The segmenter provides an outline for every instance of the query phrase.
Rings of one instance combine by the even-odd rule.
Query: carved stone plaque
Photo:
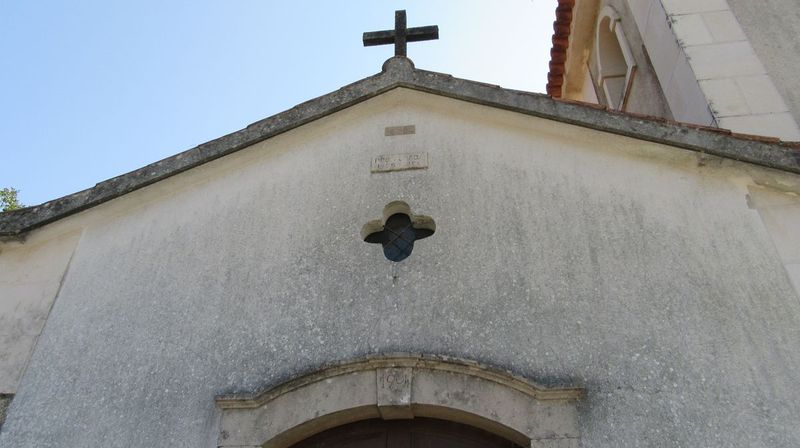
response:
[[[398,171],[420,169],[424,169],[428,168],[428,152],[420,152],[418,153],[390,154],[378,156],[372,159],[371,168],[372,173]]]
[[[413,414],[411,411],[411,398],[412,368],[382,368],[376,370],[377,392],[377,402],[382,418],[387,419],[394,419],[413,418]]]

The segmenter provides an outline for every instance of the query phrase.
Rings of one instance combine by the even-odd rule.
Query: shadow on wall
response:
[[[7,412],[13,398],[13,395],[7,394],[0,394],[0,429],[2,428]]]

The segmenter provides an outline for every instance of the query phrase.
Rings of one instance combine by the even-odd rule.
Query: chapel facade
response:
[[[748,28],[748,6],[735,0],[677,1],[559,1],[548,95],[516,91],[416,68],[404,44],[436,37],[436,27],[410,27],[398,11],[394,30],[365,33],[364,44],[395,44],[395,55],[374,75],[199,146],[51,202],[0,214],[0,403],[10,404],[0,432],[0,447],[139,446],[255,448],[479,446],[548,448],[673,446],[791,447],[800,445],[800,349],[800,146],[795,141],[797,114],[787,81]],[[722,54],[729,45],[741,49],[748,44],[764,72],[705,73],[699,54]],[[671,38],[687,72],[666,74],[657,49]],[[743,102],[734,110],[720,107],[718,86],[735,87]],[[749,103],[750,81],[771,86],[761,108]],[[672,80],[693,94],[679,102]],[[777,13],[788,5],[776,0],[767,7]],[[704,28],[707,42],[690,33]]]

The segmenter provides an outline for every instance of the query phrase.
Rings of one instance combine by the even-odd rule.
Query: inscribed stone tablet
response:
[[[393,154],[381,155],[372,159],[371,170],[372,173],[420,169],[428,168],[428,152],[421,152],[419,153]]]

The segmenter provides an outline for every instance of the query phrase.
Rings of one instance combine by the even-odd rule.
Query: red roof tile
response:
[[[563,82],[564,68],[569,41],[572,17],[572,11],[576,0],[558,0],[558,5],[556,9],[556,20],[553,25],[554,31],[552,38],[551,59],[549,65],[548,81],[546,90],[549,95],[555,98],[560,98]]]

